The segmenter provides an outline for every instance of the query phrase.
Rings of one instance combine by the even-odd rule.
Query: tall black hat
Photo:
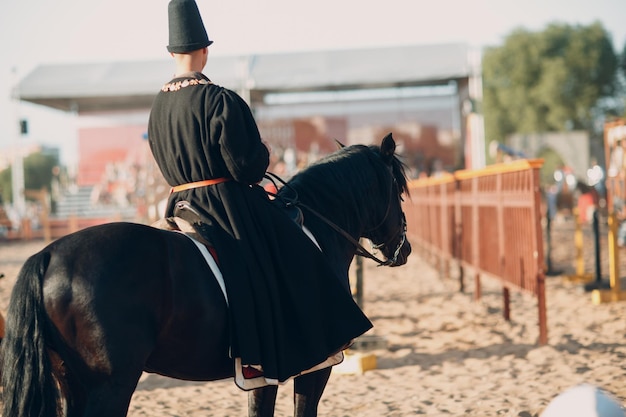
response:
[[[198,8],[195,0],[171,0],[168,6],[169,30],[169,44],[166,49],[172,53],[184,53],[193,51],[210,45],[214,42],[209,39],[206,31]]]

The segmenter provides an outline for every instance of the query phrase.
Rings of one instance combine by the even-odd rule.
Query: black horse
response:
[[[3,417],[97,416],[116,417],[126,416],[131,398],[143,371],[186,380],[216,380],[234,376],[233,362],[229,355],[229,335],[227,305],[217,281],[207,278],[211,273],[203,257],[190,239],[182,234],[133,223],[111,223],[82,230],[59,239],[28,259],[22,268],[12,292],[2,349]],[[383,264],[394,266],[405,264],[411,249],[405,235],[406,227],[401,205],[402,194],[408,192],[404,166],[396,156],[394,139],[389,134],[379,147],[359,145],[345,147],[296,175],[279,193],[291,198],[297,193],[297,203],[304,212],[305,224],[334,263],[347,274],[352,259],[359,250],[357,238],[369,238],[387,259]],[[295,416],[316,416],[318,404],[331,372],[331,367],[297,377],[294,381]],[[270,386],[249,392],[249,416],[272,416],[278,387]]]

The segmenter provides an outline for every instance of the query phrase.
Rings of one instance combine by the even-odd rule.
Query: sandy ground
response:
[[[417,252],[412,255],[407,265],[397,268],[378,268],[370,261],[364,260],[364,310],[376,326],[369,334],[383,338],[387,346],[366,352],[376,356],[377,367],[362,374],[333,374],[320,404],[319,415],[338,417],[395,417],[415,415],[440,416],[537,416],[556,395],[577,384],[589,383],[607,390],[623,403],[626,399],[626,301],[594,305],[580,284],[568,283],[563,276],[574,273],[574,226],[572,221],[560,220],[552,229],[551,266],[561,274],[547,277],[548,330],[549,345],[538,346],[537,303],[530,295],[512,292],[510,323],[503,319],[501,286],[494,280],[483,279],[483,299],[473,301],[473,282],[469,279],[466,293],[459,293],[457,279],[441,277]],[[202,383],[181,381],[146,374],[139,383],[131,404],[129,416],[217,416],[226,417],[247,415],[247,395],[230,381]],[[16,275],[25,258],[45,245],[41,242],[0,243],[0,272],[6,275],[0,282],[0,311],[5,312]],[[276,416],[292,416],[292,385],[280,388]],[[589,225],[584,225],[586,272],[594,272],[593,236]],[[608,277],[606,237],[602,236],[602,273]],[[622,259],[626,257],[625,249],[620,249]]]

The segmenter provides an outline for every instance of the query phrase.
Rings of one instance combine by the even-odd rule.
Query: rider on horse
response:
[[[200,217],[202,237],[211,243],[217,255],[217,260],[224,277],[231,316],[231,355],[243,365],[243,376],[252,379],[262,376],[264,384],[281,383],[318,365],[327,366],[338,363],[331,359],[354,339],[373,326],[356,304],[345,284],[347,271],[335,272],[322,252],[275,202],[271,202],[260,183],[269,165],[269,151],[263,142],[249,106],[235,92],[215,84],[202,72],[207,62],[209,40],[195,0],[172,0],[169,4],[169,44],[167,48],[174,59],[176,71],[173,79],[166,83],[156,97],[151,110],[148,132],[150,147],[164,177],[172,187],[165,216],[173,216],[178,203],[189,202]],[[244,381],[244,389],[253,388]]]

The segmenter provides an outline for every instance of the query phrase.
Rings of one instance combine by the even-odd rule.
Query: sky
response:
[[[616,52],[622,52],[626,38],[626,0],[429,0],[388,0],[377,2],[358,0],[318,0],[314,1],[290,0],[197,0],[209,37],[215,41],[209,52],[215,56],[315,50],[322,50],[462,42],[476,47],[499,46],[514,29],[522,28],[533,31],[542,31],[550,22],[587,25],[599,20],[612,36]],[[168,58],[167,0],[0,0],[0,75],[3,81],[0,87],[0,152],[8,146],[19,141],[30,141],[65,147],[72,139],[72,124],[65,115],[33,105],[11,101],[11,88],[38,65],[58,63],[105,62]],[[19,137],[18,120],[23,118],[29,120],[29,134],[25,137]],[[64,156],[70,163],[76,155]]]

